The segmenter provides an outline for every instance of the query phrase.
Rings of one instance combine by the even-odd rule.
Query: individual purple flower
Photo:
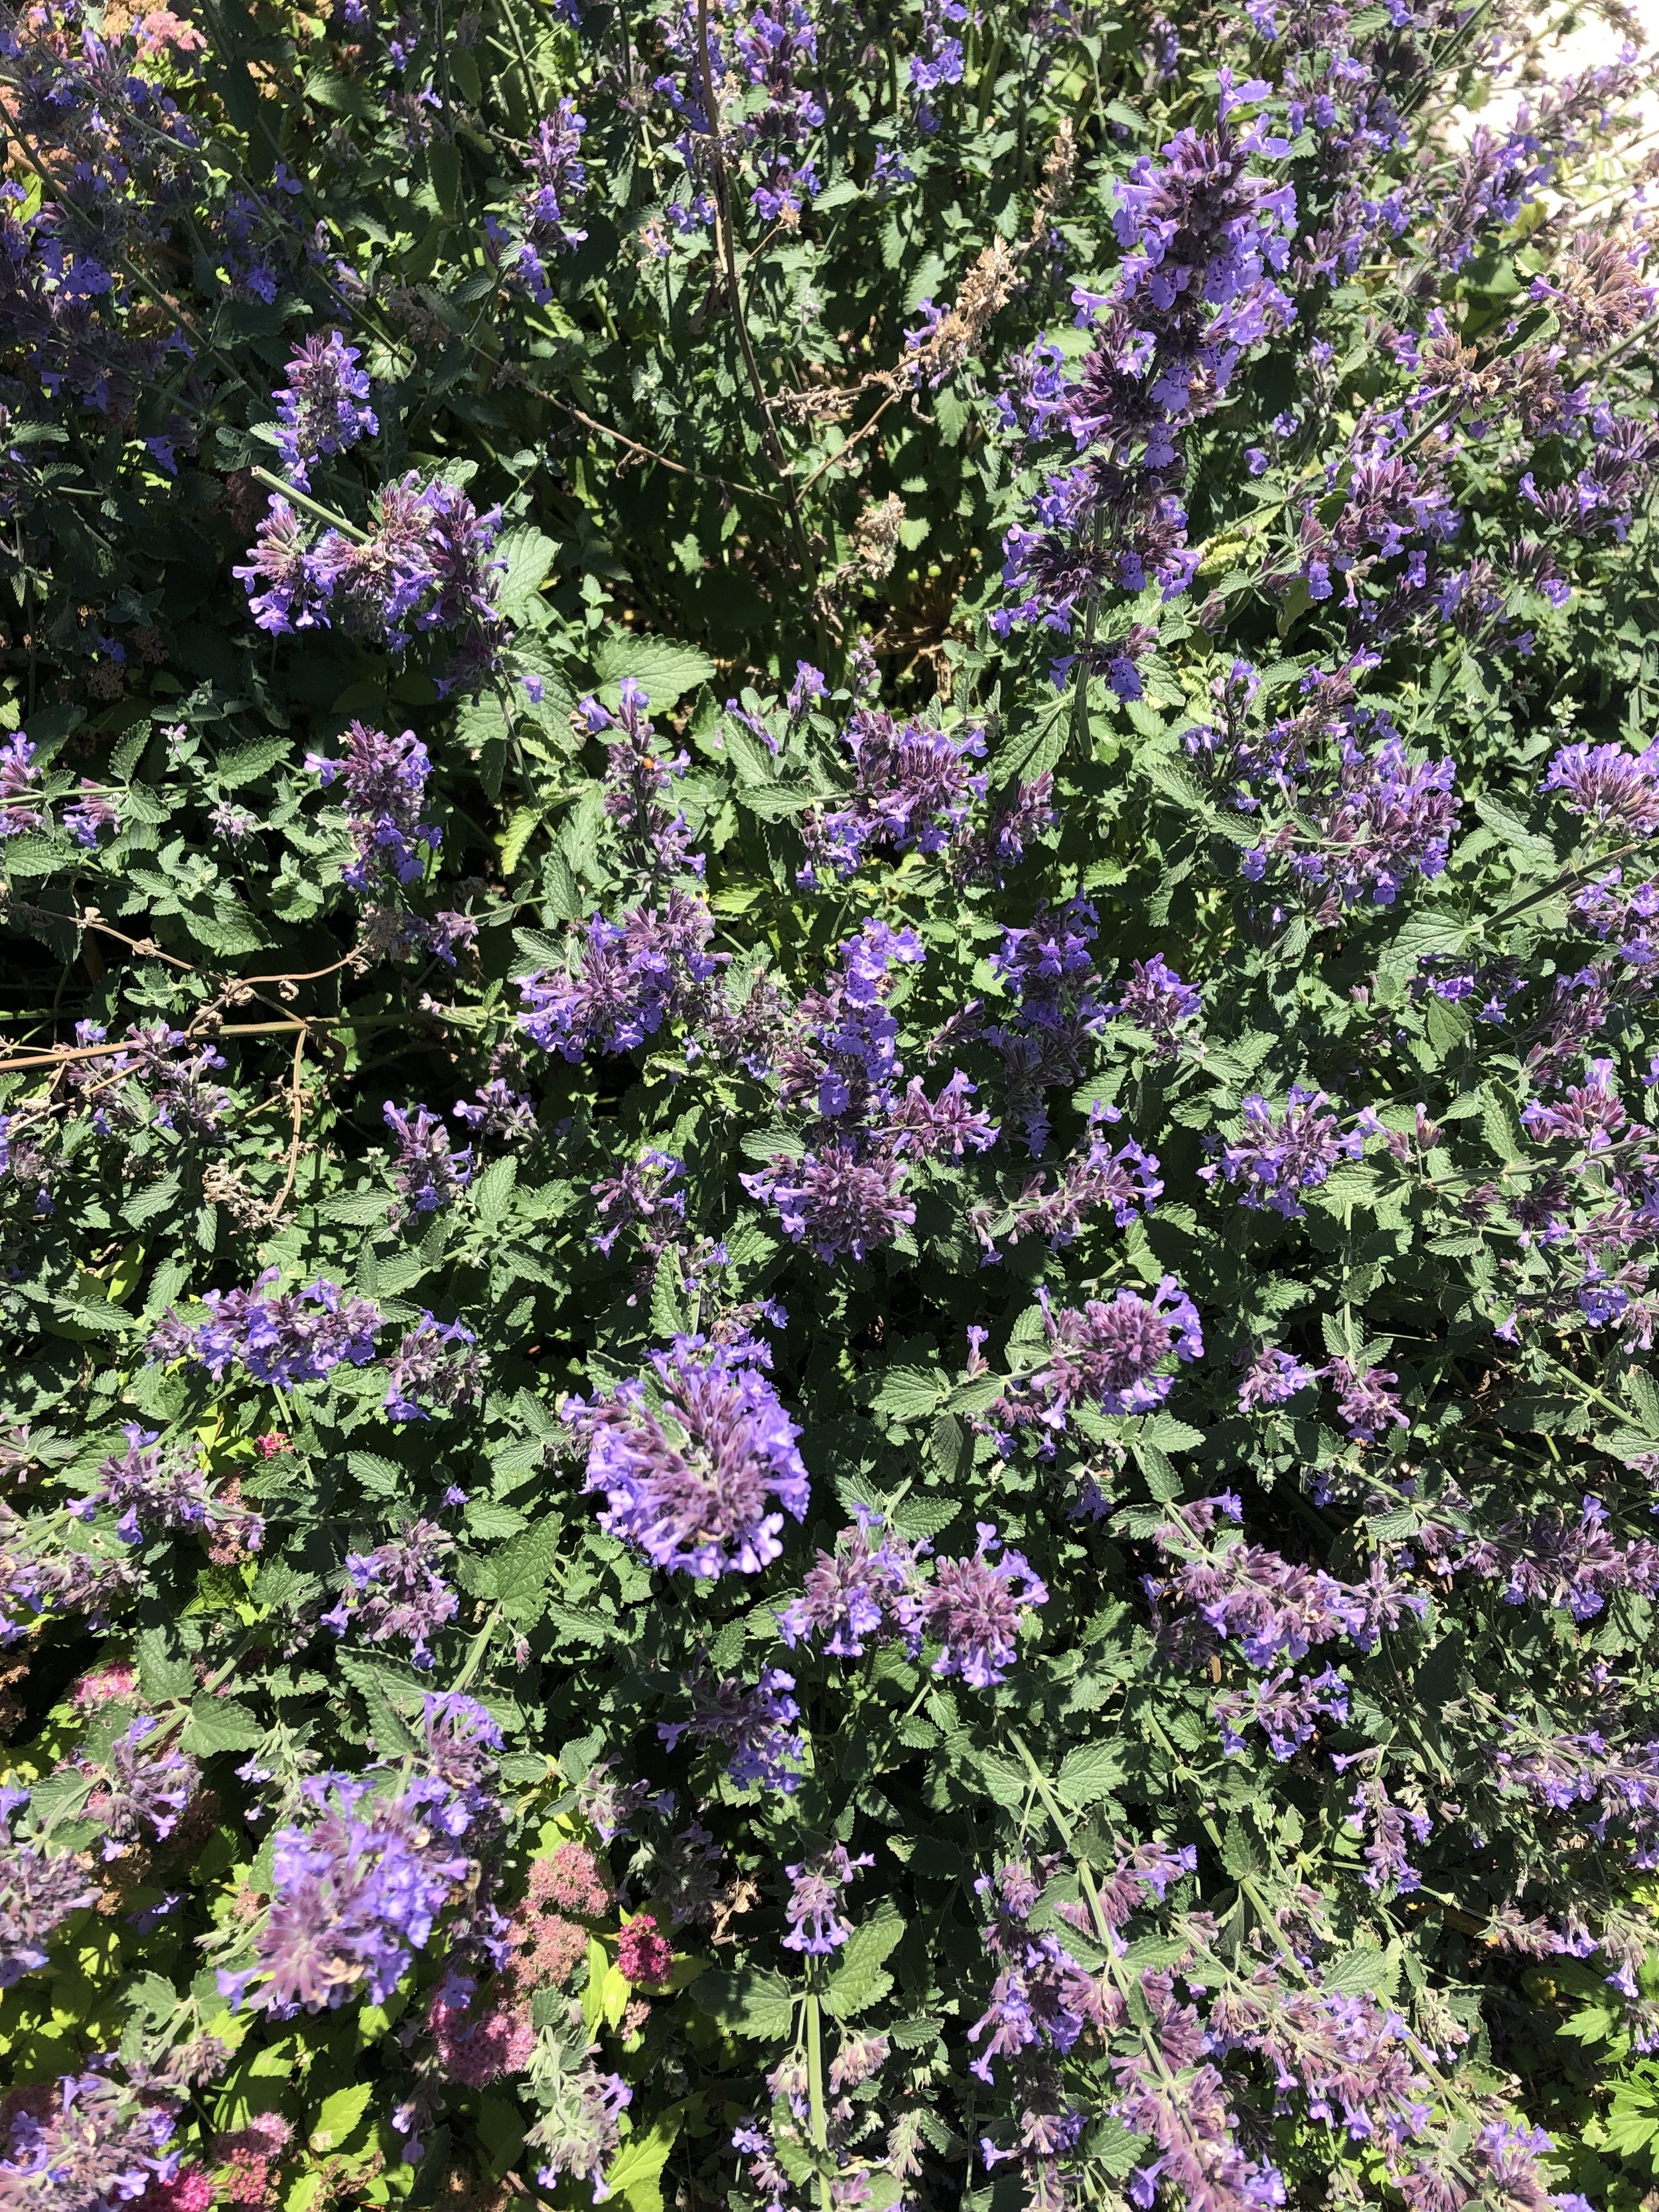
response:
[[[1041,1298],[1046,1342],[1042,1358],[1029,1375],[1013,1380],[990,1414],[1004,1434],[1035,1426],[1045,1456],[1079,1410],[1091,1408],[1113,1417],[1152,1412],[1167,1400],[1174,1377],[1163,1370],[1172,1358],[1189,1363],[1203,1355],[1202,1328],[1195,1309],[1172,1276],[1164,1276],[1149,1299],[1125,1287],[1109,1301],[1089,1300],[1083,1309],[1054,1309],[1045,1292]]]
[[[799,1431],[761,1369],[769,1356],[751,1340],[713,1346],[695,1336],[676,1338],[669,1350],[650,1354],[656,1383],[650,1392],[642,1379],[624,1382],[610,1397],[568,1402],[563,1415],[586,1438],[588,1451],[586,1490],[603,1492],[608,1502],[600,1522],[610,1533],[635,1544],[659,1566],[705,1578],[758,1572],[781,1553],[784,1512],[802,1518],[810,1496],[807,1474],[795,1445]]]
[[[453,1547],[451,1540],[434,1523],[420,1519],[405,1522],[399,1534],[366,1553],[349,1553],[344,1563],[348,1583],[333,1609],[321,1617],[324,1624],[342,1637],[352,1629],[371,1644],[395,1638],[410,1641],[411,1662],[418,1668],[429,1668],[434,1662],[428,1639],[453,1619],[460,1603],[457,1594],[439,1572],[438,1562]]]
[[[793,1696],[795,1679],[781,1668],[767,1668],[753,1686],[731,1677],[717,1678],[701,1664],[683,1679],[693,1708],[690,1719],[658,1723],[659,1736],[672,1751],[684,1734],[730,1750],[726,1773],[739,1787],[757,1786],[791,1795],[799,1788],[805,1754],[805,1738],[791,1725],[799,1718],[799,1706]]]
[[[836,1844],[809,1860],[784,1868],[793,1887],[786,1907],[787,1929],[781,1939],[782,1947],[812,1956],[828,1955],[846,1944],[852,1933],[852,1924],[841,1915],[842,1893],[859,1869],[874,1865],[873,1855],[850,1857],[844,1845]]]
[[[387,1101],[383,1107],[383,1120],[399,1141],[392,1163],[394,1184],[400,1194],[399,1218],[419,1217],[449,1203],[472,1180],[471,1149],[453,1152],[448,1133],[441,1119],[420,1104],[404,1110]]]
[[[1659,829],[1659,739],[1633,755],[1620,744],[1573,744],[1557,750],[1540,787],[1543,792],[1561,791],[1571,810],[1608,833],[1648,837]]]
[[[1131,978],[1117,1000],[1103,1011],[1150,1033],[1164,1054],[1177,1050],[1182,1026],[1197,1018],[1202,1010],[1200,992],[1188,985],[1157,954],[1150,961],[1133,963]]]
[[[15,1841],[9,1832],[16,1812],[28,1802],[29,1791],[14,1787],[0,1787],[0,1991],[13,1986],[22,1976],[46,1966],[52,1935],[71,1913],[94,1905],[100,1893],[76,1855]]]
[[[317,459],[341,454],[363,436],[378,433],[378,419],[368,404],[371,390],[368,375],[357,368],[360,350],[345,344],[338,330],[307,337],[285,367],[286,389],[275,395],[278,418],[276,441],[287,473],[298,489],[309,489],[309,466]]]
[[[415,1328],[404,1332],[396,1352],[386,1361],[386,1414],[394,1420],[412,1421],[429,1419],[435,1411],[451,1412],[476,1401],[482,1383],[482,1360],[476,1349],[476,1334],[459,1322],[440,1323],[429,1311],[423,1311]]]
[[[944,1646],[933,1670],[942,1675],[958,1675],[973,1687],[985,1689],[1000,1684],[1017,1655],[1018,1631],[1031,1609],[1047,1603],[1048,1592],[1019,1552],[1004,1548],[994,1524],[978,1523],[978,1549],[970,1558],[938,1561],[933,1579],[921,1593],[921,1625],[927,1637],[939,1639]]]
[[[1251,1412],[1283,1404],[1317,1380],[1316,1371],[1278,1346],[1266,1346],[1255,1356],[1238,1389],[1238,1401],[1241,1411]]]
[[[1322,1185],[1340,1162],[1361,1157],[1364,1138],[1359,1131],[1343,1133],[1324,1091],[1292,1085],[1286,1106],[1279,1115],[1259,1093],[1245,1098],[1243,1109],[1244,1127],[1239,1139],[1223,1147],[1218,1160],[1200,1170],[1200,1178],[1214,1186],[1218,1178],[1237,1189],[1240,1204],[1254,1210],[1273,1210],[1287,1218],[1305,1218],[1297,1193]]]

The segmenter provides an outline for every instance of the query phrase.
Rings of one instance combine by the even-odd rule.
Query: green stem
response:
[[[819,1996],[815,1990],[809,1990],[805,1999],[808,2064],[811,2136],[814,2147],[822,2153],[827,2149],[827,2130],[823,2062],[821,2009]],[[830,2176],[822,2171],[818,2176],[818,2195],[822,2212],[831,2212],[832,2199]]]
[[[300,490],[281,477],[260,465],[256,465],[249,471],[254,478],[361,544],[369,543],[369,534],[351,523],[340,514]]]

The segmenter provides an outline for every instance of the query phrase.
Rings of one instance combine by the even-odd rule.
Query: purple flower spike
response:
[[[289,388],[276,394],[278,447],[292,482],[302,490],[309,487],[309,466],[317,458],[337,456],[365,435],[378,433],[378,419],[368,404],[371,390],[368,375],[358,368],[359,349],[345,345],[339,331],[336,331],[307,338],[283,371]]]
[[[872,1854],[851,1858],[844,1846],[837,1844],[813,1859],[784,1868],[793,1887],[785,1911],[788,1926],[781,1940],[783,1947],[809,1955],[827,1955],[846,1944],[852,1932],[851,1923],[840,1916],[842,1893],[860,1869],[875,1864]]]
[[[601,1522],[609,1532],[637,1545],[657,1565],[704,1578],[757,1572],[781,1554],[784,1511],[800,1520],[807,1505],[810,1483],[795,1444],[800,1432],[759,1368],[764,1349],[746,1339],[730,1345],[710,1345],[696,1336],[677,1338],[669,1351],[651,1353],[657,1386],[649,1397],[644,1381],[624,1382],[611,1398],[567,1404],[564,1417],[586,1436],[588,1449],[586,1488],[607,1496]]]

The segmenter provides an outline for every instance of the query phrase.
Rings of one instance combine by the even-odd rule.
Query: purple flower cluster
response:
[[[727,163],[743,162],[750,179],[750,201],[763,222],[795,230],[805,204],[820,190],[810,143],[826,118],[822,96],[811,81],[818,64],[817,29],[805,0],[763,0],[744,14],[733,8],[720,22],[707,18],[707,46],[702,44],[698,10],[686,0],[663,24],[665,45],[684,75],[663,75],[653,88],[667,100],[684,128],[675,143],[693,197],[670,202],[667,216],[682,234],[714,222],[710,139],[718,133]],[[716,114],[708,113],[708,94],[713,87]]]
[[[975,1883],[976,1892],[995,1916],[984,1934],[985,1948],[999,1969],[985,2012],[969,2031],[969,2040],[983,2044],[970,2069],[986,2084],[995,2081],[994,2061],[1014,2057],[1040,2045],[1063,2054],[1073,2049],[1087,2027],[1106,2028],[1121,2011],[1121,2002],[1079,1963],[1054,1933],[1036,1933],[1026,1926],[1042,1888],[1024,1863],[1015,1861]]]
[[[586,927],[586,945],[580,965],[562,971],[537,971],[520,983],[526,1004],[518,1025],[539,1048],[575,1064],[591,1049],[615,1054],[635,1049],[665,1024],[698,1012],[705,1002],[705,988],[719,974],[721,959],[705,950],[713,933],[713,917],[702,899],[671,889],[656,906],[641,905],[626,913],[621,923],[610,923],[596,914]]]
[[[778,1615],[784,1640],[792,1649],[803,1641],[816,1639],[823,1652],[839,1656],[862,1657],[868,1641],[898,1639],[919,1646],[919,1609],[915,1590],[920,1553],[928,1547],[907,1541],[867,1510],[838,1535],[833,1554],[819,1551],[815,1564],[805,1577],[803,1594]]]
[[[1054,1309],[1046,1291],[1040,1295],[1046,1346],[1038,1364],[1026,1375],[1015,1377],[989,1410],[992,1431],[1006,1451],[1020,1432],[1034,1429],[1041,1456],[1052,1456],[1057,1440],[1081,1413],[1091,1409],[1111,1417],[1153,1412],[1167,1400],[1175,1378],[1164,1370],[1172,1359],[1188,1364],[1203,1356],[1203,1331],[1196,1310],[1172,1276],[1164,1276],[1149,1298],[1124,1287],[1109,1301],[1090,1299],[1082,1309]]]
[[[17,1644],[40,1620],[75,1612],[84,1613],[92,1629],[103,1628],[105,1607],[137,1587],[138,1577],[128,1561],[65,1547],[56,1515],[24,1518],[0,1498],[0,1646]]]
[[[852,1858],[843,1845],[836,1844],[810,1860],[784,1868],[793,1887],[786,1907],[787,1930],[781,1939],[782,1947],[811,1955],[827,1955],[845,1944],[852,1932],[851,1923],[841,1917],[842,1894],[859,1869],[875,1864],[872,1855]]]
[[[1101,1131],[1121,1121],[1121,1110],[1103,1102],[1092,1107],[1084,1145],[1056,1170],[1051,1185],[1045,1172],[1034,1175],[999,1218],[990,1207],[974,1208],[971,1217],[989,1261],[1000,1258],[994,1239],[1000,1237],[1012,1246],[1033,1235],[1042,1236],[1055,1251],[1074,1242],[1091,1214],[1108,1208],[1120,1230],[1152,1210],[1164,1188],[1158,1158],[1132,1139],[1115,1148]]]
[[[191,1328],[171,1308],[150,1339],[149,1355],[153,1359],[189,1361],[205,1369],[216,1382],[233,1367],[240,1367],[254,1379],[284,1389],[323,1379],[343,1360],[360,1368],[374,1359],[375,1337],[386,1322],[378,1308],[367,1299],[345,1297],[337,1285],[321,1279],[303,1292],[276,1291],[281,1272],[274,1267],[260,1274],[252,1290],[204,1293],[207,1319]]]
[[[1218,1514],[1237,1521],[1242,1510],[1236,1497],[1224,1496],[1169,1510],[1170,1517],[1153,1539],[1170,1562],[1165,1580],[1146,1585],[1153,1599],[1171,1601],[1188,1613],[1184,1646],[1194,1659],[1206,1658],[1224,1643],[1235,1643],[1250,1666],[1265,1668],[1303,1659],[1314,1645],[1342,1638],[1365,1653],[1375,1648],[1381,1628],[1395,1626],[1408,1613],[1421,1620],[1427,1612],[1427,1598],[1388,1574],[1378,1553],[1367,1582],[1346,1583],[1323,1570],[1292,1563],[1270,1549],[1238,1538],[1206,1547],[1205,1541]]]
[[[638,1546],[656,1565],[708,1578],[758,1572],[781,1553],[784,1512],[803,1518],[810,1494],[807,1474],[795,1445],[800,1432],[761,1369],[770,1363],[767,1348],[749,1340],[712,1346],[698,1336],[677,1338],[668,1351],[652,1352],[655,1389],[639,1380],[623,1383],[611,1397],[568,1402],[563,1413],[588,1443],[586,1490],[603,1492],[608,1503],[600,1520],[606,1530]]]
[[[549,255],[576,251],[588,234],[570,220],[586,191],[586,172],[580,153],[587,123],[569,96],[561,97],[552,115],[540,119],[528,152],[526,184],[517,202],[518,234],[506,267],[510,280],[524,288],[536,305],[545,306],[554,295],[547,266]],[[507,236],[491,217],[488,228],[497,247],[508,243]]]
[[[137,1844],[166,1839],[188,1804],[201,1775],[198,1762],[170,1740],[171,1729],[153,1716],[139,1715],[100,1757],[82,1753],[76,1763],[95,1778],[85,1811],[103,1830],[100,1855],[106,1862],[123,1856]]]
[[[60,2076],[49,2100],[19,2101],[13,2111],[0,2155],[0,2200],[20,2209],[61,2205],[64,2212],[113,2212],[173,2180],[182,2153],[174,2144],[177,2100],[142,2100],[124,2089],[105,2071]]]
[[[379,890],[389,877],[404,886],[420,879],[426,860],[417,847],[435,854],[442,840],[440,828],[420,820],[432,768],[428,750],[410,730],[396,738],[354,720],[344,733],[343,757],[308,754],[307,766],[326,788],[340,780],[347,799],[349,829],[357,857],[343,870],[343,880],[359,893]]]
[[[370,386],[367,374],[358,368],[360,350],[345,344],[338,330],[307,338],[284,370],[288,389],[276,393],[278,449],[289,477],[300,489],[309,488],[309,468],[316,459],[341,454],[365,435],[375,435],[380,425],[369,404]]]
[[[116,1533],[125,1543],[137,1545],[143,1540],[144,1529],[211,1528],[231,1526],[246,1549],[257,1550],[263,1540],[264,1523],[258,1514],[216,1497],[194,1448],[160,1448],[160,1434],[131,1423],[125,1427],[126,1450],[106,1457],[97,1468],[93,1489],[70,1510],[77,1518],[90,1519],[101,1509],[117,1514]]]
[[[1649,1741],[1616,1748],[1599,1729],[1537,1739],[1517,1749],[1504,1744],[1493,1755],[1501,1788],[1523,1790],[1552,1811],[1584,1810],[1589,1832],[1599,1842],[1617,1837],[1626,1842],[1635,1867],[1647,1870],[1659,1865],[1659,1741]]]
[[[275,2019],[337,2008],[361,1993],[385,2004],[473,1869],[466,1844],[491,1820],[483,1785],[501,1740],[495,1724],[475,1701],[453,1692],[428,1697],[422,1726],[429,1752],[428,1768],[387,1787],[387,1778],[329,1772],[306,1777],[300,1785],[307,1822],[279,1829],[274,1838],[274,1897],[252,1969],[220,1972],[221,1990],[238,1999],[257,1977],[260,1984],[256,2002]],[[465,1778],[457,1782],[439,1771],[447,1765]]]
[[[383,1107],[383,1120],[399,1141],[392,1161],[394,1186],[400,1194],[399,1218],[418,1218],[449,1203],[472,1179],[471,1148],[453,1152],[443,1120],[422,1105],[403,1110],[387,1101]]]
[[[458,647],[447,684],[476,686],[495,665],[501,616],[495,602],[496,563],[489,558],[501,520],[499,508],[480,514],[462,489],[440,479],[425,483],[413,472],[380,489],[373,530],[351,536],[330,527],[314,544],[290,501],[273,493],[246,563],[232,572],[246,586],[256,625],[274,635],[340,625],[400,652],[418,635],[440,630],[454,634]]]
[[[0,1990],[12,1987],[22,1976],[47,1965],[49,1943],[55,1931],[71,1913],[94,1905],[100,1893],[75,1856],[15,1841],[9,1831],[15,1814],[28,1801],[28,1790],[0,1786]]]
[[[687,1733],[700,1743],[714,1744],[730,1751],[726,1775],[739,1787],[758,1786],[791,1795],[799,1788],[806,1753],[805,1737],[792,1725],[799,1718],[800,1707],[793,1696],[795,1679],[781,1668],[767,1668],[753,1686],[731,1677],[717,1677],[701,1666],[683,1678],[693,1709],[688,1719],[658,1723],[659,1735],[671,1751]]]
[[[931,1638],[942,1646],[933,1672],[957,1675],[977,1689],[1000,1685],[1016,1656],[1019,1630],[1032,1609],[1047,1603],[1048,1591],[1019,1552],[1004,1549],[994,1526],[981,1522],[975,1554],[926,1564],[930,1545],[905,1540],[867,1511],[838,1535],[834,1553],[819,1552],[800,1595],[779,1614],[780,1628],[788,1645],[816,1641],[826,1654],[861,1656],[867,1641],[900,1643],[914,1658]]]
[[[459,1322],[440,1323],[429,1311],[423,1311],[415,1327],[404,1334],[397,1351],[386,1362],[387,1382],[386,1411],[392,1419],[408,1421],[429,1419],[434,1411],[453,1411],[475,1401],[482,1383],[482,1358],[476,1350],[476,1334]]]
[[[1179,1050],[1184,1026],[1201,1014],[1201,993],[1188,985],[1157,954],[1151,960],[1133,962],[1131,976],[1119,998],[1102,1011],[1114,1018],[1126,1020],[1152,1036],[1161,1055]]]
[[[1167,600],[1186,590],[1199,557],[1186,544],[1184,441],[1193,425],[1220,403],[1243,355],[1291,319],[1294,309],[1270,272],[1285,267],[1297,209],[1292,189],[1250,173],[1252,158],[1270,149],[1259,131],[1241,132],[1224,118],[1214,134],[1183,131],[1164,148],[1161,162],[1145,155],[1119,185],[1115,228],[1124,255],[1112,290],[1085,307],[1097,335],[1075,384],[1048,403],[1051,428],[1069,433],[1082,458],[1050,473],[1035,503],[1034,527],[1017,523],[1005,539],[1004,580],[1016,602],[992,617],[1000,634],[1033,619],[1068,635],[1085,619],[1092,640],[1095,615],[1110,588],[1137,594],[1155,582]],[[1085,648],[1088,672],[1106,675],[1125,657],[1122,644],[1102,641]],[[1118,684],[1133,697],[1139,690],[1132,665]]]
[[[1437,1565],[1445,1571],[1467,1571],[1499,1583],[1507,1603],[1545,1605],[1570,1612],[1576,1621],[1589,1620],[1602,1610],[1607,1596],[1626,1589],[1650,1599],[1659,1593],[1659,1546],[1644,1537],[1620,1544],[1610,1531],[1608,1510],[1599,1498],[1585,1496],[1576,1520],[1553,1510],[1510,1520],[1489,1533],[1476,1534],[1432,1545]]]
[[[1086,1046],[1099,1034],[1108,1016],[1091,951],[1100,924],[1095,906],[1079,897],[1056,910],[1043,902],[1027,927],[1005,929],[1003,944],[990,963],[1014,1003],[1000,1022],[987,1030],[987,1041],[1001,1054],[1007,1074],[1007,1120],[1022,1126],[1033,1157],[1043,1151],[1050,1127],[1044,1095],[1054,1087],[1074,1085],[1082,1073]]]
[[[1264,1097],[1255,1093],[1243,1102],[1243,1130],[1239,1139],[1220,1148],[1219,1158],[1199,1170],[1201,1179],[1213,1186],[1220,1180],[1237,1190],[1239,1203],[1254,1210],[1273,1210],[1286,1218],[1305,1218],[1298,1193],[1323,1185],[1335,1165],[1361,1157],[1364,1138],[1360,1131],[1342,1132],[1328,1097],[1322,1091],[1292,1085],[1285,1108],[1278,1115]]]
[[[965,1106],[972,1087],[956,1079],[936,1102],[929,1102],[915,1082],[902,1099],[895,1094],[903,1073],[897,1052],[898,1024],[885,1002],[903,965],[924,959],[916,933],[872,921],[840,947],[840,961],[821,989],[806,994],[797,1012],[794,1036],[779,1057],[779,1097],[784,1106],[806,1106],[814,1114],[810,1146],[795,1154],[777,1153],[764,1170],[741,1177],[750,1194],[776,1209],[785,1232],[829,1262],[843,1255],[861,1261],[915,1220],[915,1209],[903,1193],[907,1156],[985,1148],[994,1136],[984,1117]]]
[[[1578,744],[1562,748],[1554,756],[1540,788],[1545,792],[1561,791],[1571,810],[1610,836],[1650,837],[1659,827],[1659,739],[1634,755],[1620,745]]]
[[[690,762],[684,750],[672,753],[658,743],[648,720],[649,696],[633,678],[623,678],[620,687],[619,711],[615,718],[593,697],[582,701],[580,710],[590,734],[617,731],[618,736],[605,738],[608,757],[604,800],[605,814],[616,825],[623,864],[647,881],[664,878],[690,865],[698,875],[702,872],[702,855],[690,854],[689,828],[684,814],[662,801]]]
[[[411,1661],[417,1668],[430,1668],[434,1659],[427,1640],[454,1618],[460,1600],[439,1571],[438,1563],[453,1547],[450,1539],[434,1523],[419,1519],[405,1522],[399,1534],[366,1553],[349,1553],[345,1561],[347,1585],[333,1609],[322,1616],[323,1624],[341,1636],[354,1629],[369,1643],[380,1643],[394,1638],[410,1641]]]
[[[870,851],[940,853],[963,831],[972,802],[984,798],[988,779],[969,765],[985,753],[983,735],[971,725],[951,732],[916,720],[901,721],[878,708],[856,708],[842,737],[855,763],[855,789],[847,803],[819,817],[813,812],[802,818],[808,857],[799,879],[815,885],[823,867],[843,879],[855,872]]]
[[[1240,1411],[1250,1412],[1282,1405],[1317,1381],[1319,1373],[1279,1347],[1269,1345],[1259,1351],[1250,1363],[1237,1393]]]
[[[1243,1690],[1226,1692],[1214,1699],[1212,1710],[1220,1727],[1223,1751],[1230,1755],[1247,1752],[1249,1747],[1244,1730],[1251,1725],[1263,1729],[1274,1759],[1285,1762],[1311,1740],[1320,1718],[1345,1723],[1348,1714],[1348,1687],[1330,1667],[1326,1667],[1316,1676],[1303,1677],[1286,1668]]]
[[[635,1226],[643,1230],[640,1246],[647,1261],[653,1261],[672,1240],[685,1218],[686,1194],[679,1187],[686,1171],[682,1158],[647,1147],[636,1161],[623,1162],[617,1173],[592,1186],[599,1224],[592,1237],[595,1246],[608,1258],[618,1237]]]
[[[43,819],[38,790],[42,768],[38,757],[38,747],[20,730],[11,734],[0,747],[0,841],[41,826]]]

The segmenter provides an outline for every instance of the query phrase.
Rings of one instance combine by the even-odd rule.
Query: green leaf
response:
[[[906,1923],[895,1912],[880,1913],[855,1929],[840,1955],[838,1964],[827,1985],[823,2000],[826,2009],[838,2019],[854,2019],[889,1993],[893,1978],[884,1971],[884,1962],[902,1937]]]
[[[932,1415],[937,1410],[946,1387],[946,1378],[939,1371],[915,1366],[899,1365],[888,1369],[872,1402],[874,1409],[902,1419],[921,1419]]]
[[[494,1593],[509,1619],[522,1626],[538,1618],[544,1607],[547,1586],[559,1556],[562,1523],[559,1516],[551,1515],[525,1530],[505,1545],[494,1561]]]
[[[1401,1962],[1395,1945],[1386,1949],[1372,1946],[1359,1946],[1331,1962],[1322,1972],[1323,1986],[1341,1994],[1372,1993],[1386,1999],[1393,1996],[1401,1978]]]
[[[509,1156],[492,1161],[475,1179],[472,1188],[474,1206],[479,1221],[488,1225],[499,1222],[508,1211],[517,1179],[518,1163]]]
[[[325,2100],[309,2136],[309,2148],[318,2155],[335,2148],[354,2132],[367,2110],[373,2094],[373,2084],[365,2082],[336,2091]]]
[[[700,649],[658,637],[638,637],[628,632],[614,631],[602,641],[593,659],[602,701],[614,706],[622,679],[629,676],[646,690],[654,713],[662,713],[718,673],[714,663]]]
[[[780,1975],[769,1970],[713,1971],[702,1976],[691,1987],[692,2002],[729,2033],[762,2040],[775,2040],[789,2033],[793,2021],[794,1995],[788,1983]]]
[[[1073,1809],[1080,1809],[1112,1792],[1122,1782],[1124,1771],[1121,1745],[1104,1741],[1077,1747],[1066,1753],[1055,1778],[1056,1793],[1066,1805]]]
[[[506,571],[498,577],[497,604],[510,621],[522,623],[538,599],[558,552],[558,544],[532,524],[520,524],[504,532],[494,549],[494,557],[506,561]]]
[[[204,1693],[192,1699],[190,1714],[180,1739],[184,1749],[204,1756],[224,1751],[251,1749],[262,1741],[264,1732],[254,1713],[238,1701]]]
[[[278,763],[287,758],[292,750],[292,740],[284,735],[237,745],[216,757],[212,769],[213,778],[221,787],[230,791],[264,775]]]
[[[662,2212],[664,2198],[659,2178],[679,2132],[688,2106],[685,2100],[659,2112],[648,2130],[629,2137],[620,2148],[605,2173],[605,2201],[625,2209],[625,2212]]]

